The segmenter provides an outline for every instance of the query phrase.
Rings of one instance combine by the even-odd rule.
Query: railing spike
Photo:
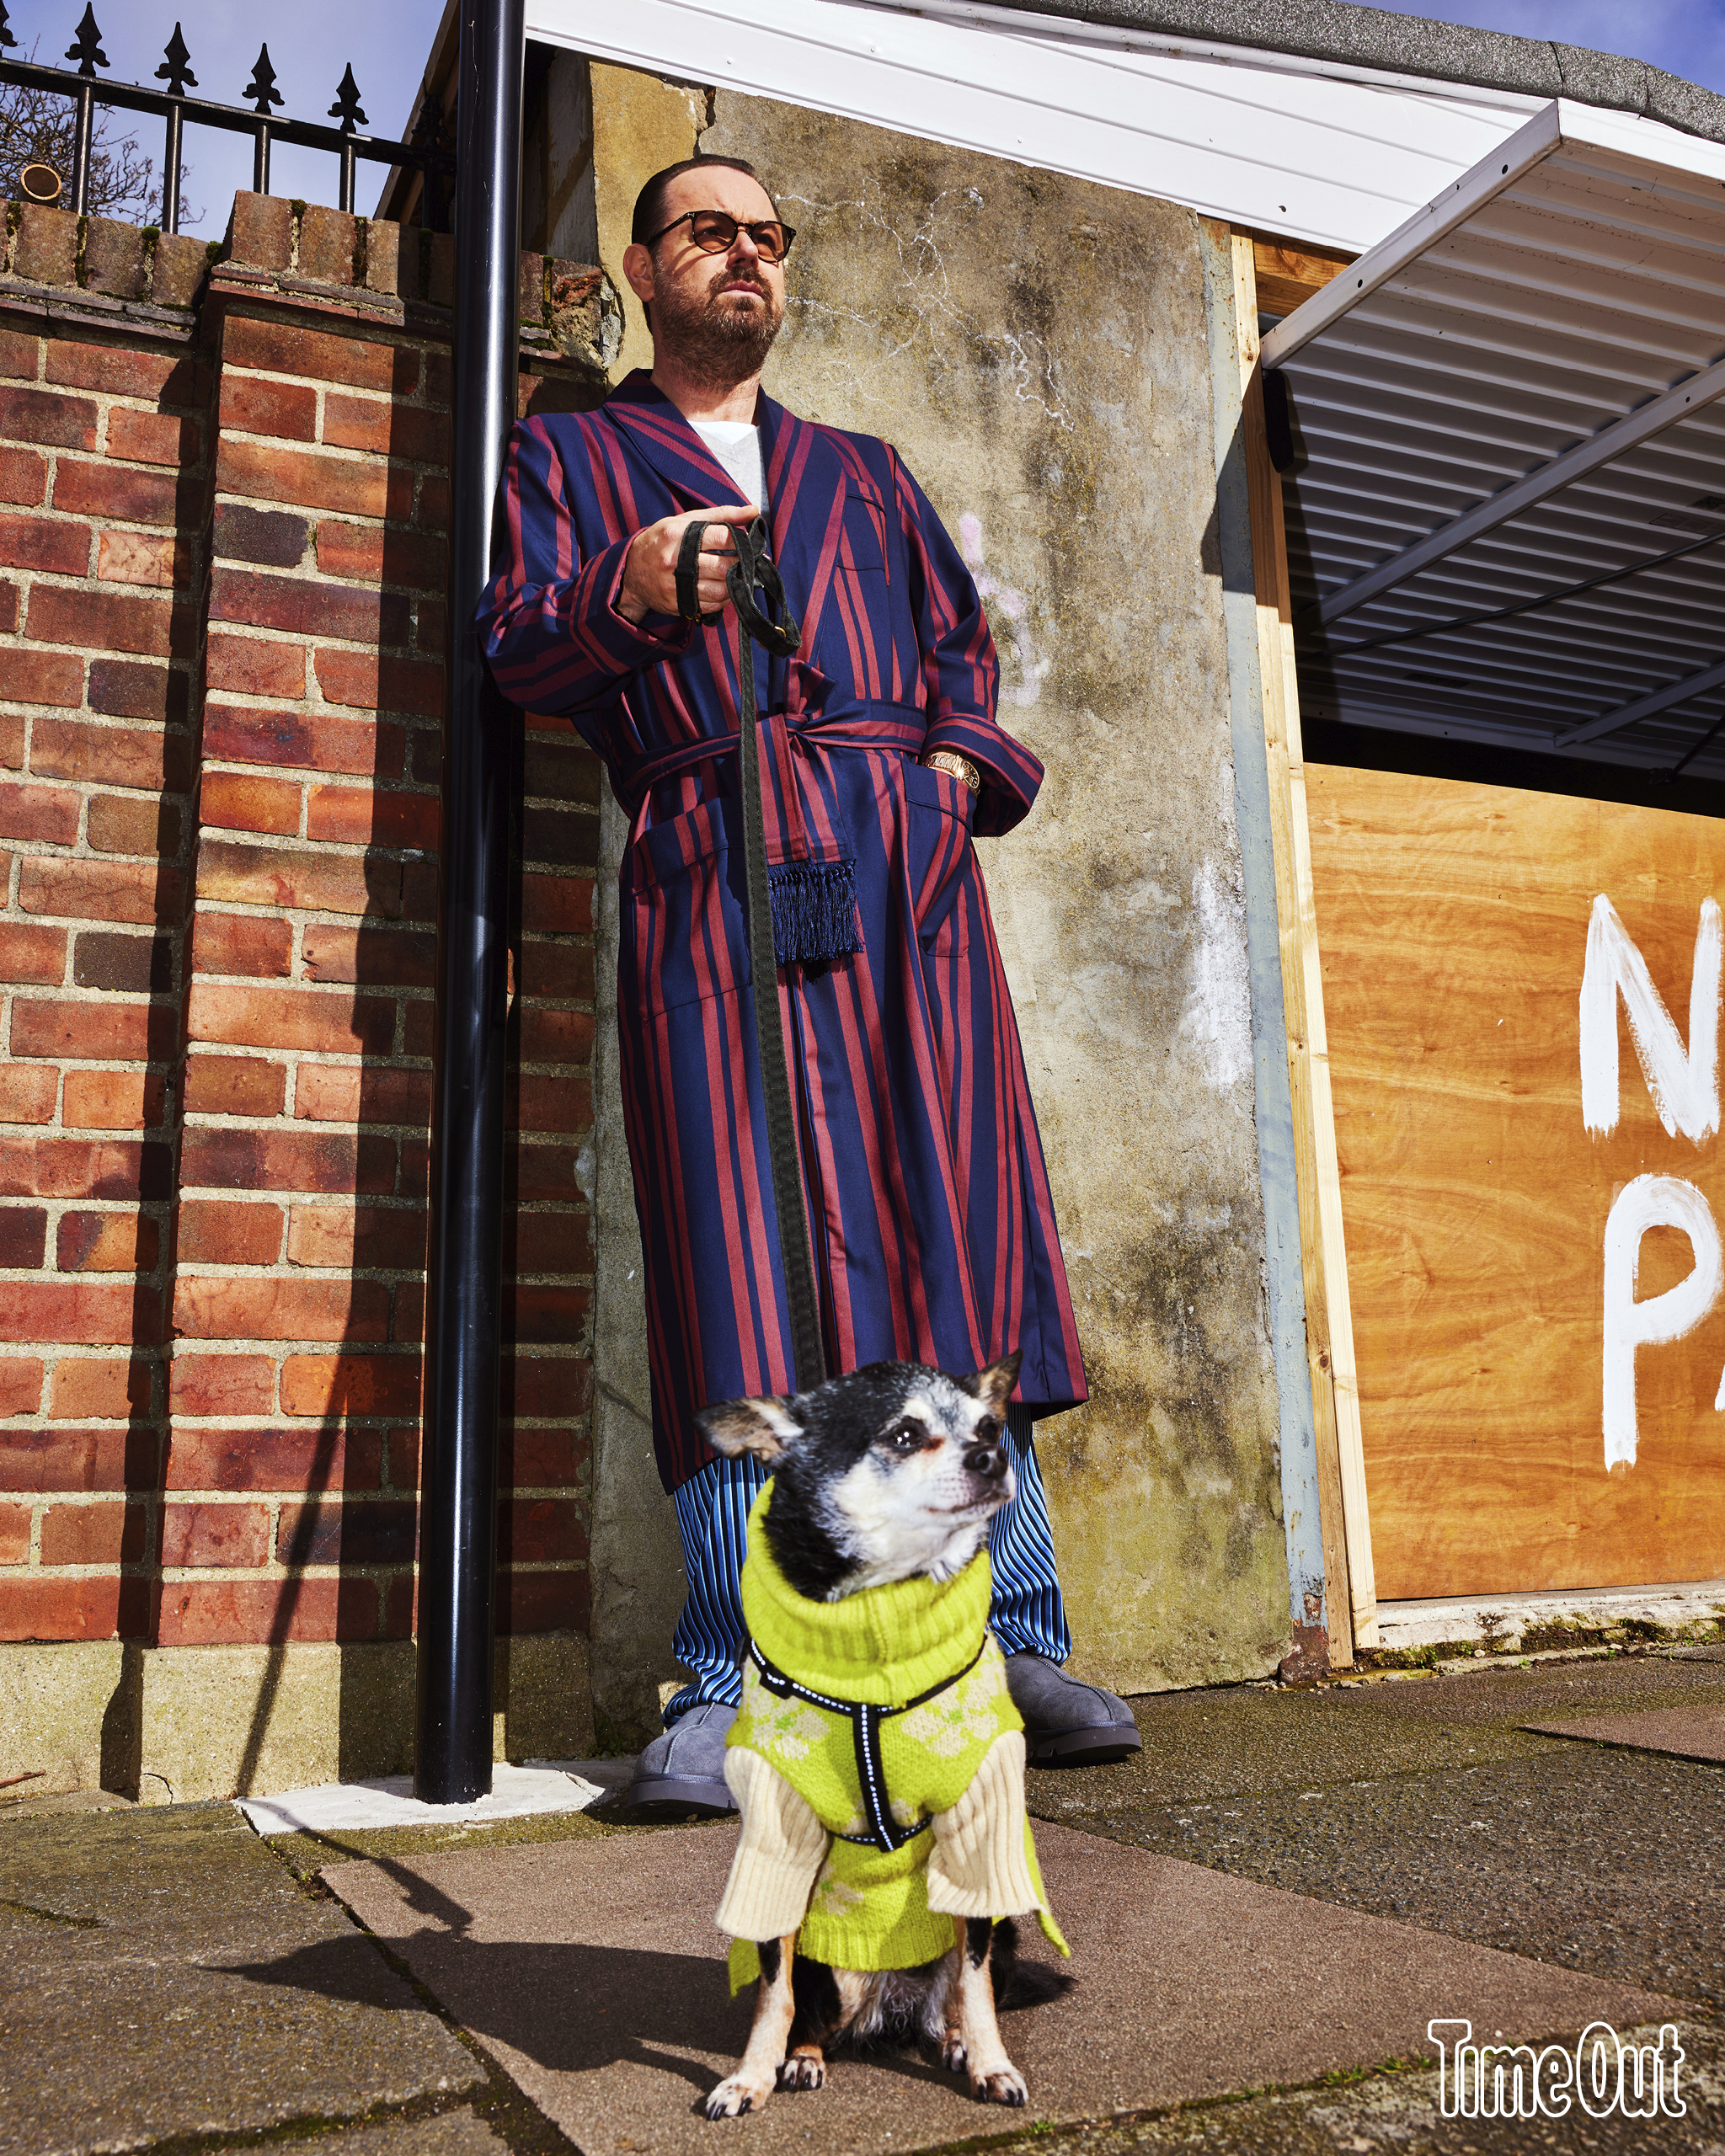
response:
[[[339,131],[344,134],[355,132],[357,124],[368,124],[366,115],[360,105],[360,96],[350,62],[346,67],[336,94],[336,100],[328,109],[328,116],[339,118],[342,123]]]
[[[10,31],[5,0],[0,0],[0,50],[17,45],[19,40]]]
[[[165,49],[165,62],[155,70],[156,78],[167,80],[168,86],[166,94],[177,97],[184,96],[187,86],[197,87],[198,79],[190,69],[189,51],[183,37],[181,23],[176,21],[172,36]]]
[[[72,45],[68,47],[64,57],[79,61],[77,73],[93,80],[98,66],[106,69],[110,64],[100,45],[102,35],[93,16],[93,5],[88,0],[76,32]]]
[[[253,70],[253,77],[241,94],[255,101],[255,111],[267,118],[273,107],[282,105],[284,99],[275,88],[276,73],[269,56],[267,42],[260,45],[260,53]]]

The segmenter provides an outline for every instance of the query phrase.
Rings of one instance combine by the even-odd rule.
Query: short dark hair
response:
[[[669,166],[651,176],[639,190],[633,212],[631,243],[645,244],[665,221],[662,207],[670,183],[686,173],[711,168],[729,168],[756,180],[772,201],[772,195],[754,165],[741,158],[702,153]]]

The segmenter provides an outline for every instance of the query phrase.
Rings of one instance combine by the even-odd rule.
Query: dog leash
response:
[[[962,1668],[900,1705],[887,1707],[830,1697],[803,1684],[771,1662],[751,1636],[748,1649],[766,1689],[781,1699],[793,1696],[852,1721],[863,1809],[871,1831],[862,1834],[841,1834],[836,1838],[879,1848],[889,1855],[924,1831],[932,1823],[927,1815],[906,1828],[891,1819],[879,1739],[880,1723],[911,1710],[948,1689],[977,1666],[989,1642],[986,1630],[976,1652]]]
[[[788,610],[782,575],[771,557],[769,528],[763,515],[747,526],[731,526],[735,554],[726,577],[727,591],[739,617],[740,752],[749,943],[751,957],[754,1027],[793,1353],[794,1390],[804,1392],[825,1381],[827,1371],[797,1145],[783,1026],[777,990],[777,969],[761,796],[753,643],[758,643],[772,655],[790,658],[801,644],[801,626]],[[679,612],[687,620],[711,621],[700,612],[696,579],[704,526],[698,519],[684,528],[675,571]],[[759,591],[780,616],[776,622],[756,601]]]

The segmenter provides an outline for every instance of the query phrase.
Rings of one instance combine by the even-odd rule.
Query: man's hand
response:
[[[717,612],[726,602],[725,575],[735,552],[730,526],[751,524],[761,512],[754,504],[687,511],[664,519],[638,531],[631,543],[617,602],[619,612],[638,626],[649,610],[675,616],[678,611],[675,573],[684,531],[693,522],[708,526],[699,557],[697,589],[702,614]]]

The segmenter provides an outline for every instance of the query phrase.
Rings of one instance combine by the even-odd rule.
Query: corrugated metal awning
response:
[[[1290,383],[1303,464],[1284,496],[1303,711],[1313,717],[1725,777],[1725,149],[1564,101],[1550,105],[1436,200],[1265,336],[1263,361]]]

